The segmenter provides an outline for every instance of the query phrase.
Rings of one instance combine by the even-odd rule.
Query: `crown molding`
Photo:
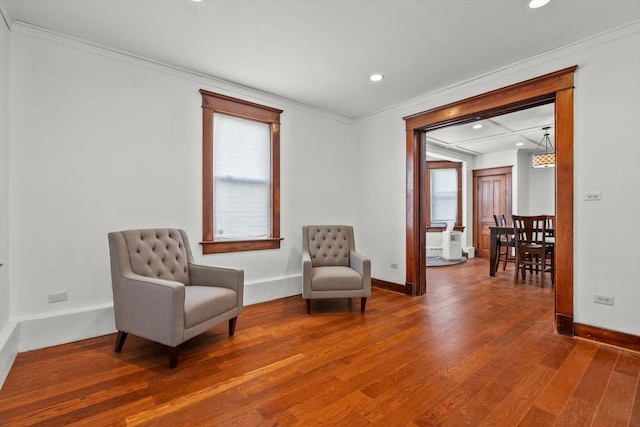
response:
[[[0,18],[1,16],[2,20],[0,23],[1,26],[3,21],[7,29],[11,31],[14,20],[12,17],[12,15],[8,6],[4,0],[0,0]]]
[[[288,108],[306,112],[345,124],[351,124],[354,120],[349,117],[341,115],[306,104],[301,103],[291,99],[243,85],[191,69],[181,67],[96,43],[23,22],[18,20],[13,22],[11,29],[12,33],[35,38],[87,53],[96,55],[127,63],[195,82],[203,86],[208,90],[220,92],[233,97],[244,98],[252,102],[272,105],[284,109]]]

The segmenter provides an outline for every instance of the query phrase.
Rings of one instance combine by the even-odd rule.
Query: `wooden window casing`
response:
[[[204,254],[273,249],[279,249],[281,240],[280,233],[280,114],[284,111],[204,90],[199,90],[202,97],[203,127],[203,195],[202,199],[203,219],[203,235],[201,243]],[[214,240],[214,173],[213,169],[214,137],[214,113],[218,113],[263,123],[270,124],[271,140],[271,221],[272,227],[270,236],[266,238],[230,240],[220,241]]]
[[[426,183],[425,187],[427,191],[426,226],[426,231],[444,231],[446,227],[439,226],[435,226],[432,224],[431,213],[431,204],[432,200],[430,179],[431,177],[430,170],[435,169],[455,169],[457,173],[457,215],[454,230],[459,231],[463,231],[464,227],[462,223],[462,163],[458,162],[444,161],[426,161],[426,173],[425,177]]]

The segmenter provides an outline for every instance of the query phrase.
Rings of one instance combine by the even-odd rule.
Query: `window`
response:
[[[280,110],[206,91],[200,90],[202,97],[203,119],[203,238],[201,243],[205,254],[280,248],[279,175],[279,156]]]
[[[446,227],[448,221],[455,221],[456,226],[462,226],[462,207],[461,174],[461,163],[445,161],[427,161],[427,169],[426,184],[428,193],[427,198],[427,204],[426,221],[427,227]]]

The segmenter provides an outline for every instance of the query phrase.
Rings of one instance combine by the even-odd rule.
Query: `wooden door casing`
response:
[[[574,273],[573,269],[574,247],[573,225],[574,183],[574,74],[578,67],[576,65],[432,109],[404,117],[406,133],[406,293],[413,296],[424,295],[427,291],[425,259],[426,255],[426,242],[424,230],[424,210],[426,206],[424,194],[424,163],[426,147],[420,136],[423,132],[451,125],[467,123],[551,103],[555,103],[556,183],[556,285],[555,289],[556,329],[559,334],[574,336]]]

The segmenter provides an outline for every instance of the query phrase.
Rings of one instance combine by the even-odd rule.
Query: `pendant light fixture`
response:
[[[532,157],[532,168],[542,168],[555,167],[555,155],[554,148],[550,140],[549,136],[549,132],[550,126],[542,128],[545,132],[541,141],[538,145]]]

